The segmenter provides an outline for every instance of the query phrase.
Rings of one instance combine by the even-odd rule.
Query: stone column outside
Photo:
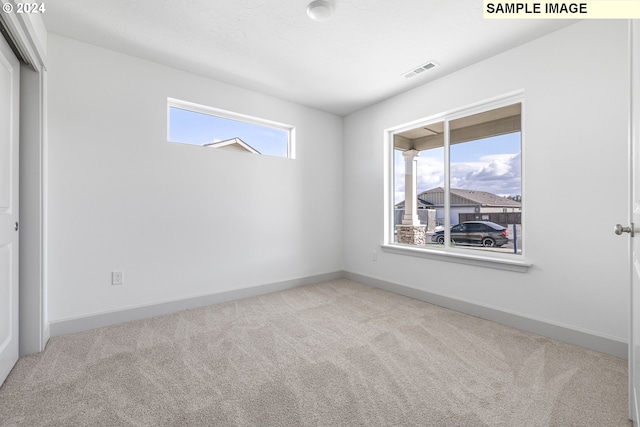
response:
[[[419,150],[408,150],[403,153],[405,161],[405,207],[404,214],[401,225],[396,226],[397,236],[397,242],[412,245],[422,245],[426,244],[426,225],[421,225],[417,213],[417,158],[419,155]]]

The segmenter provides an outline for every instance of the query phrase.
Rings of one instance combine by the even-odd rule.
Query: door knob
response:
[[[634,225],[632,222],[631,225],[627,227],[624,227],[620,224],[616,224],[616,225],[614,229],[615,234],[620,235],[624,232],[626,233],[630,233],[632,238],[633,236],[634,238]]]
[[[14,228],[16,232],[17,230],[18,232],[19,226],[19,224],[16,220]]]

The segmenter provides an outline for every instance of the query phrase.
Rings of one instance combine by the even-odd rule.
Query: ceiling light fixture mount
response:
[[[324,21],[328,19],[332,14],[334,9],[334,5],[330,1],[326,0],[314,0],[308,5],[307,9],[307,13],[310,18],[316,21]]]

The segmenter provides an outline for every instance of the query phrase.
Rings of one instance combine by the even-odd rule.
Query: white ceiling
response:
[[[43,17],[48,31],[164,64],[340,115],[344,115],[447,74],[575,22],[563,20],[485,20],[482,16],[483,0],[334,0],[335,10],[332,18],[323,22],[311,21],[306,14],[306,6],[311,0],[57,0],[48,3]],[[402,74],[430,60],[440,66],[406,80]]]

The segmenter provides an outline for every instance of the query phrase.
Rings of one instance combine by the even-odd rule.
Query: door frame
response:
[[[20,101],[19,174],[20,243],[19,248],[19,350],[20,356],[39,352],[43,350],[50,336],[49,330],[46,301],[47,289],[46,211],[47,201],[46,172],[47,168],[46,143],[46,77],[47,55],[46,44],[47,32],[41,16],[32,14],[0,13],[0,23],[5,30],[6,38],[21,63]],[[0,4],[11,4],[15,10],[15,0],[0,0]]]

